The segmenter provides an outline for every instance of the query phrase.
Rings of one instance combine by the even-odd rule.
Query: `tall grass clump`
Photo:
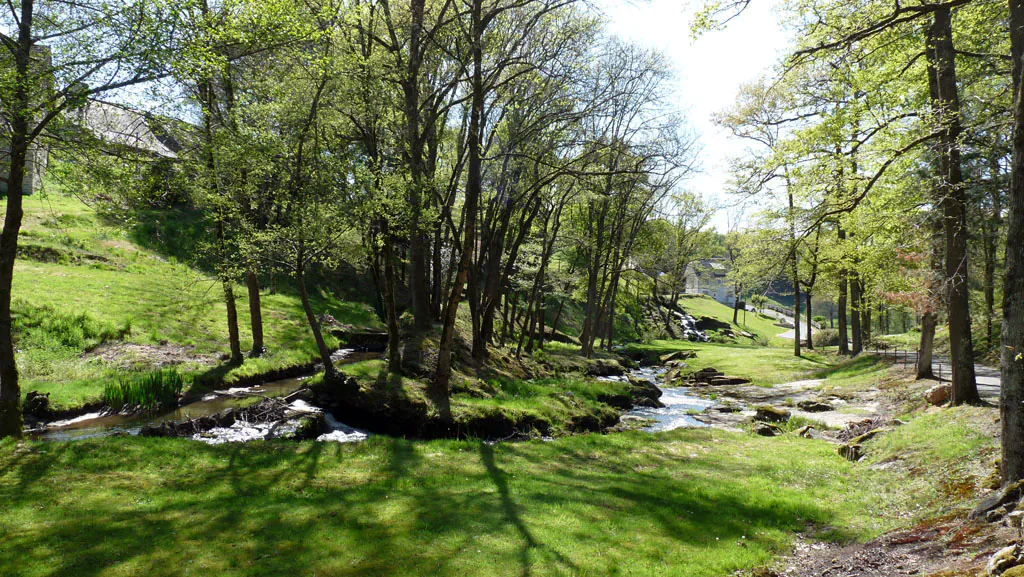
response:
[[[68,313],[59,311],[50,306],[33,306],[22,300],[14,302],[14,329],[22,347],[50,349],[68,348],[78,351],[89,350],[107,341],[118,339],[130,330],[130,326],[118,327],[111,323],[99,320],[86,313]]]
[[[128,409],[137,409],[150,411],[175,405],[190,379],[173,368],[144,373],[131,373],[119,376],[117,380],[106,384],[103,393],[103,400],[109,407],[121,410]]]

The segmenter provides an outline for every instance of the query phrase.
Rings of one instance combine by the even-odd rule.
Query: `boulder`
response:
[[[803,411],[815,413],[820,412],[825,412],[835,410],[831,404],[825,402],[814,400],[804,400],[797,403],[797,407]]]
[[[26,395],[25,399],[22,405],[23,415],[28,416],[43,418],[49,413],[50,406],[49,393],[42,394],[37,391],[29,391]]]
[[[1014,503],[1020,500],[1024,486],[1024,481],[1019,481],[1009,485],[1000,491],[988,497],[972,510],[968,517],[970,519],[979,519],[984,518],[991,511],[1010,503]]]
[[[794,434],[803,438],[820,439],[821,435],[819,431],[810,425],[806,425],[793,431]]]
[[[837,453],[841,456],[852,462],[858,462],[863,456],[863,454],[861,445],[848,443],[842,445],[837,448]]]
[[[749,383],[751,380],[740,377],[716,376],[708,379],[708,384],[714,386],[720,386],[737,385]]]
[[[760,422],[756,422],[753,429],[754,433],[761,436],[773,437],[781,434],[782,432],[780,428],[770,423]]]
[[[883,433],[888,431],[890,429],[884,428],[875,428],[865,433],[853,438],[850,442],[853,444],[860,444],[872,439],[879,434]]]
[[[1004,548],[998,551],[991,557],[986,566],[986,575],[993,576],[1004,574],[1007,570],[1020,564],[1021,556],[1021,550],[1019,545],[1015,544]]]
[[[634,407],[655,408],[664,408],[665,406],[662,402],[656,399],[641,397],[642,398],[635,399],[633,403]]]
[[[723,401],[723,402],[716,404],[711,409],[722,413],[737,413],[741,411],[742,407],[735,403],[728,401]]]
[[[1008,513],[1005,518],[1008,526],[1018,528],[1024,527],[1024,511],[1013,511]]]
[[[1024,565],[1017,565],[1019,566],[1012,567],[1008,569],[1002,573],[1002,577],[1024,577]]]
[[[661,364],[668,364],[675,361],[680,362],[692,358],[696,356],[696,352],[692,350],[681,350],[661,355],[659,358]]]
[[[934,406],[939,406],[944,404],[949,401],[951,394],[951,385],[936,385],[928,390],[925,394],[925,400],[930,404]]]
[[[593,359],[588,363],[585,371],[588,376],[602,377],[613,376],[622,376],[625,372],[625,368],[618,362],[611,359]]]
[[[773,423],[787,422],[791,416],[790,411],[769,406],[760,406],[756,408],[755,420]]]

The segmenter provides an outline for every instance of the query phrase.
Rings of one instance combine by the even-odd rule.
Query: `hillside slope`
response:
[[[106,383],[125,369],[144,371],[172,365],[210,381],[230,383],[240,378],[307,363],[315,357],[315,348],[298,297],[286,291],[262,295],[267,355],[232,368],[223,364],[222,356],[227,350],[227,332],[221,288],[205,273],[134,241],[127,227],[116,226],[75,198],[52,193],[26,198],[24,223],[15,270],[14,297],[15,330],[23,392],[35,390],[51,394],[51,404],[68,409],[99,398]],[[314,310],[334,316],[340,323],[360,327],[380,327],[372,309],[364,304],[339,300],[322,291],[314,291]],[[251,344],[245,288],[239,285],[236,290],[243,350]]]

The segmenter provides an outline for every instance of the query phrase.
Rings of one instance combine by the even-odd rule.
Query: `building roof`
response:
[[[686,274],[693,274],[699,277],[707,275],[717,277],[723,277],[727,276],[729,269],[729,263],[721,259],[700,259],[687,266]]]
[[[166,158],[177,158],[183,146],[172,133],[173,120],[159,117],[149,113],[135,110],[121,105],[91,99],[83,107],[81,111],[82,124],[99,138],[110,143],[149,153]]]

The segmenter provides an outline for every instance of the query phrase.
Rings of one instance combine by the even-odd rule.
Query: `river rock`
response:
[[[831,404],[822,401],[812,400],[804,400],[797,403],[798,408],[804,411],[813,413],[830,411],[835,410]]]
[[[815,428],[809,425],[806,425],[793,431],[794,434],[803,438],[820,439],[822,435]]]
[[[862,447],[858,444],[852,444],[849,443],[838,446],[837,453],[841,456],[852,462],[858,462],[863,456]]]
[[[619,362],[612,359],[593,359],[588,363],[585,371],[588,376],[602,377],[615,376],[622,376],[625,372],[625,368]]]
[[[755,420],[773,423],[785,422],[789,420],[792,414],[789,411],[766,405],[764,406],[756,407]]]
[[[1019,481],[1009,485],[1003,489],[981,501],[971,512],[968,517],[970,519],[978,519],[985,518],[989,511],[994,510],[1007,504],[1019,501],[1024,491],[1024,481]]]
[[[50,406],[49,393],[42,394],[37,391],[29,391],[26,395],[25,399],[22,405],[23,415],[40,418],[44,418],[49,412]]]
[[[680,350],[660,356],[659,359],[661,363],[666,365],[672,362],[681,362],[696,356],[696,352],[692,350]]]
[[[951,385],[936,385],[929,389],[925,394],[925,400],[930,404],[934,406],[939,406],[945,404],[950,399],[951,393]]]
[[[855,444],[860,444],[865,442],[873,438],[879,434],[890,431],[888,430],[890,429],[882,427],[884,428],[876,428],[869,431],[865,433],[851,439],[850,443]]]
[[[1020,545],[1015,544],[1006,547],[998,551],[991,557],[986,566],[986,575],[993,576],[1004,574],[1004,572],[1013,567],[1020,565],[1021,559],[1021,552]]]
[[[713,405],[712,410],[723,413],[737,413],[742,411],[742,407],[739,405],[730,401],[724,401]]]
[[[779,427],[770,423],[760,422],[755,422],[753,430],[757,435],[771,437],[780,435],[782,431]]]
[[[746,384],[750,382],[750,380],[742,377],[720,376],[712,377],[707,381],[709,385],[716,386],[722,386]]]
[[[633,403],[634,407],[653,408],[663,408],[666,406],[660,400],[643,397],[635,399]]]

